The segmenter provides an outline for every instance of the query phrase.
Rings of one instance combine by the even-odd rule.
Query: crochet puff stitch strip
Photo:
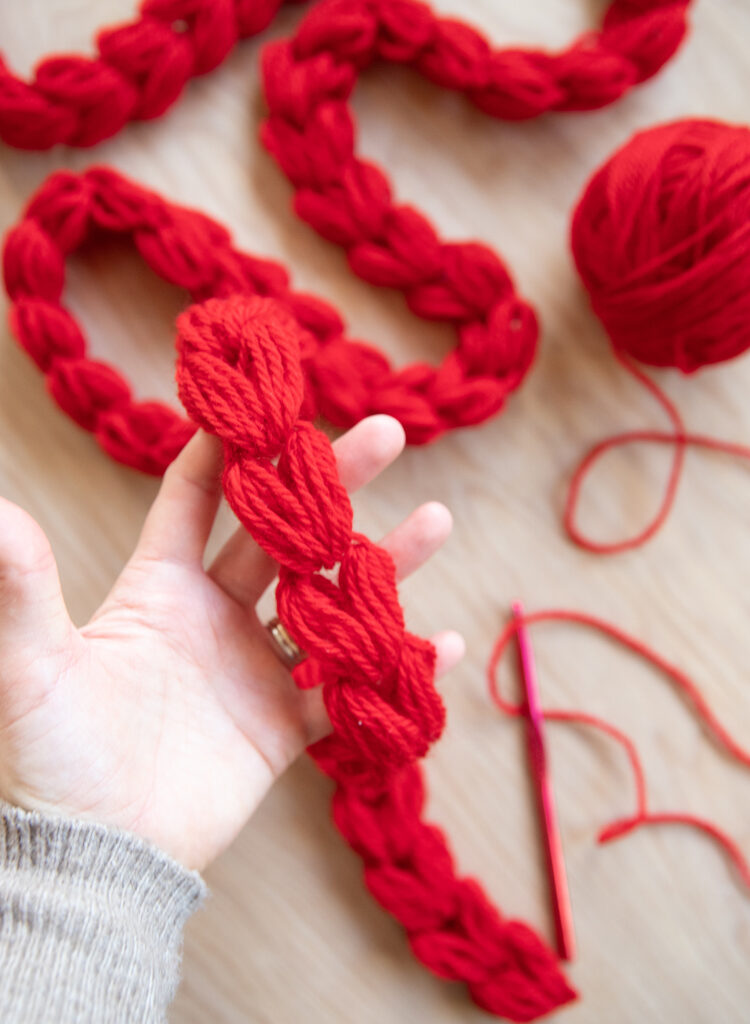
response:
[[[515,50],[494,51],[480,33],[458,21],[438,17],[419,0],[323,0],[304,16],[294,37],[266,45],[262,59],[264,88],[269,113],[260,133],[262,140],[294,187],[294,211],[325,238],[345,248],[352,271],[372,284],[400,289],[417,315],[452,323],[460,341],[445,366],[461,379],[480,374],[488,364],[521,375],[533,356],[538,330],[532,309],[517,299],[508,270],[483,247],[443,243],[425,217],[413,207],[395,203],[386,173],[356,154],[356,124],[349,100],[361,71],[378,59],[409,66],[441,87],[462,92],[480,109],[496,118],[527,119],[549,111],[590,109],[611,103],[632,86],[655,73],[676,50],[686,31],[689,0],[628,0],[611,5],[600,33],[587,35],[562,54]],[[472,395],[478,417],[493,397],[489,388],[485,396]]]
[[[658,72],[676,52],[688,29],[687,13],[693,0],[612,0],[600,31],[585,33],[563,52],[518,48],[494,49],[480,32],[458,19],[441,17],[420,0],[322,0],[304,16],[294,37],[265,46],[264,69],[271,124],[278,118],[299,129],[320,105],[348,98],[359,72],[377,60],[408,66],[440,87],[464,93],[479,109],[498,119],[525,120],[550,112],[590,110],[606,106]]]
[[[143,0],[133,21],[100,30],[95,37],[95,55],[64,54],[45,57],[36,66],[30,82],[13,73],[0,54],[0,140],[19,149],[42,150],[61,144],[80,147],[89,147],[118,133],[129,121],[159,118],[177,99],[191,78],[208,73],[224,61],[239,39],[259,34],[272,22],[285,0]]]
[[[458,876],[444,833],[423,820],[424,780],[416,763],[443,731],[444,710],[434,687],[434,648],[405,630],[392,561],[385,551],[352,530],[352,508],[338,475],[329,439],[300,416],[304,390],[301,356],[304,332],[285,307],[272,299],[237,295],[194,306],[179,317],[177,379],[180,396],[192,420],[223,441],[225,460],[223,486],[230,505],[253,537],[281,565],[275,597],[282,621],[309,658],[296,672],[299,686],[321,685],[334,732],[309,751],[337,785],[332,816],[343,836],[363,860],[365,882],[377,901],[404,926],[414,955],[440,978],[465,982],[474,1001],[489,1012],[516,1021],[533,1020],[575,997],[550,950],[524,923],[503,920],[475,880]],[[336,569],[335,581],[320,571]]]
[[[325,35],[329,52],[362,62],[372,48],[366,38],[377,23],[377,57],[409,63],[441,85],[466,92],[479,107],[496,117],[530,118],[548,110],[589,109],[605,105],[653,74],[667,61],[684,37],[689,0],[612,0],[600,31],[586,34],[560,54],[518,48],[495,50],[474,30],[456,19],[440,18],[416,0],[341,0],[336,11],[324,3],[311,24],[331,20]],[[239,39],[261,33],[275,17],[284,0],[144,0],[132,22],[99,31],[93,56],[71,54],[47,57],[39,62],[29,82],[16,75],[0,57],[0,139],[9,145],[33,151],[58,145],[90,146],[117,133],[129,120],[158,118],[174,103],[192,77],[210,72],[226,58]]]
[[[21,220],[6,236],[3,257],[4,280],[11,301],[10,322],[15,336],[45,374],[49,390],[63,410],[94,435],[108,454],[128,465],[153,474],[161,473],[190,437],[193,428],[177,412],[161,403],[135,401],[129,385],[116,368],[90,358],[82,329],[62,303],[66,259],[88,239],[103,231],[130,238],[149,267],[161,278],[185,290],[193,301],[239,293],[274,297],[284,304],[304,330],[302,356],[306,380],[304,414],[311,419],[318,411],[337,426],[349,427],[368,414],[387,412],[402,421],[409,443],[424,443],[453,428],[478,423],[499,411],[509,393],[519,385],[532,361],[535,339],[524,349],[503,347],[486,337],[482,356],[475,348],[466,358],[460,346],[437,369],[421,363],[396,370],[376,348],[347,338],[340,315],[324,300],[292,291],[282,265],[238,251],[225,228],[199,212],[174,205],[109,168],[97,166],[80,175],[62,170],[50,176],[31,199]],[[500,261],[490,250],[473,242],[454,247],[481,262],[486,277],[465,284],[463,291],[488,301],[499,293],[494,285]],[[432,294],[459,294],[470,256],[455,261],[453,276],[444,277],[442,290],[433,282]],[[524,306],[520,299],[509,299],[506,288],[496,300],[499,306]]]

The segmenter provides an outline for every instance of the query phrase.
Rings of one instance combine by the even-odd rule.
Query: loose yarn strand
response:
[[[598,843],[603,844],[623,837],[642,826],[676,825],[689,827],[703,833],[722,848],[744,887],[750,892],[750,865],[738,843],[725,832],[709,820],[692,814],[663,812],[643,812],[628,818],[622,818],[603,828],[598,834]]]
[[[502,695],[498,678],[498,670],[505,651],[519,627],[554,621],[583,625],[612,639],[652,664],[676,685],[714,741],[742,765],[750,768],[750,752],[735,740],[713,712],[696,684],[688,675],[646,644],[612,623],[587,613],[563,609],[551,609],[528,614],[519,619],[512,619],[502,630],[493,648],[487,667],[488,690],[493,703],[508,716],[523,716],[524,702],[512,702]],[[714,840],[723,848],[746,888],[750,891],[750,864],[737,843],[713,823],[699,816],[683,813],[649,811],[645,773],[635,744],[623,731],[600,717],[581,711],[544,708],[541,712],[546,720],[583,725],[600,731],[618,743],[624,751],[631,769],[635,786],[636,810],[633,815],[620,818],[603,827],[598,834],[598,843],[605,843],[624,836],[642,826],[677,824],[695,828]]]
[[[619,433],[603,440],[592,447],[579,463],[572,477],[566,502],[563,522],[569,537],[580,547],[598,554],[612,554],[634,549],[646,543],[661,527],[668,517],[675,500],[684,465],[685,445],[685,435],[684,426],[679,412],[663,390],[625,356],[616,351],[614,356],[626,370],[652,394],[665,411],[674,426],[674,433],[661,433],[653,431],[632,431]],[[581,492],[586,479],[599,460],[611,450],[633,443],[657,440],[673,443],[675,448],[666,488],[659,508],[653,519],[638,533],[631,537],[612,542],[601,542],[590,539],[577,525],[577,516]]]
[[[610,436],[592,446],[576,467],[569,486],[563,521],[567,534],[579,547],[597,554],[615,554],[641,547],[663,527],[673,507],[683,472],[686,448],[693,447],[723,453],[750,462],[750,446],[687,431],[679,411],[660,386],[641,370],[623,353],[615,352],[616,359],[628,372],[654,396],[672,421],[674,431],[638,430],[622,432]],[[656,514],[644,528],[633,536],[610,542],[594,541],[577,523],[581,494],[586,480],[601,458],[612,450],[636,443],[669,445],[674,447],[672,463],[662,499]]]

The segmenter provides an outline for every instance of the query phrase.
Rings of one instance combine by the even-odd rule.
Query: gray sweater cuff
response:
[[[136,836],[91,822],[26,812],[0,801],[0,1019],[6,1024],[151,1024],[165,1020],[166,1011],[178,985],[183,926],[205,895],[205,887],[200,877]]]

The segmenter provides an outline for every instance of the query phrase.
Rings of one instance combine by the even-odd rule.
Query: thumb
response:
[[[3,661],[21,648],[33,646],[33,650],[41,656],[60,649],[70,637],[71,624],[63,598],[55,559],[47,537],[34,519],[23,510],[7,500],[0,498],[0,657]]]

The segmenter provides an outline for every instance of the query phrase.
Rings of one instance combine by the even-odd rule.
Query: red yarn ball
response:
[[[572,244],[575,260],[595,311],[603,323],[616,350],[653,366],[672,366],[689,373],[702,366],[735,357],[750,347],[750,129],[706,120],[687,120],[660,126],[637,134],[592,177],[575,211],[572,224]]]

